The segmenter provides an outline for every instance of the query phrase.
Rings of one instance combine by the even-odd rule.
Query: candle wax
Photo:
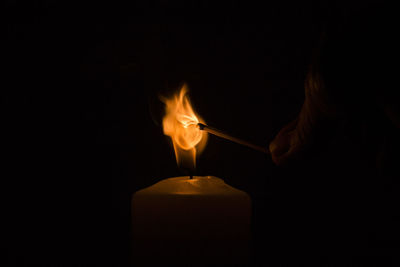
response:
[[[251,200],[247,193],[229,186],[220,178],[209,176],[200,177],[196,176],[191,179],[187,176],[166,179],[135,193],[132,200],[133,235],[135,258],[145,264],[149,263],[188,264],[229,264],[242,263],[247,260],[249,250],[250,232]]]

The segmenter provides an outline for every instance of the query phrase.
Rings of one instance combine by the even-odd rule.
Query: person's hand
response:
[[[271,153],[272,159],[275,164],[279,166],[287,164],[290,159],[296,156],[298,150],[299,150],[298,146],[299,146],[296,142],[296,138],[294,137],[296,134],[297,118],[281,129],[269,146],[269,149]]]
[[[271,153],[272,159],[275,164],[279,166],[284,166],[289,164],[300,157],[305,151],[309,145],[308,138],[304,138],[304,132],[302,132],[302,128],[299,124],[299,119],[296,119],[281,129],[269,146],[269,149]]]
[[[337,117],[338,113],[337,107],[331,103],[330,98],[320,74],[311,69],[308,74],[305,81],[305,100],[297,119],[291,122],[280,130],[280,131],[270,144],[269,149],[271,153],[272,159],[276,165],[281,166],[286,165],[305,155],[305,152],[310,149],[316,136],[321,137],[321,131],[317,131],[321,124],[323,122]]]

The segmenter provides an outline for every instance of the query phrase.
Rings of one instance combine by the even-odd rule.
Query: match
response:
[[[201,123],[198,123],[200,130],[203,130],[209,133],[224,139],[229,140],[238,144],[243,145],[255,150],[262,152],[266,154],[270,154],[270,151],[266,148],[256,145],[253,144],[245,140],[240,139],[227,134],[217,129]]]

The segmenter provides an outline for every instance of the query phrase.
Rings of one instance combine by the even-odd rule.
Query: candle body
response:
[[[144,264],[211,264],[229,264],[246,263],[249,255],[251,204],[248,194],[225,184],[223,180],[212,176],[190,178],[188,177],[180,177],[170,178],[159,182],[154,185],[134,193],[132,201],[133,235],[135,259]]]

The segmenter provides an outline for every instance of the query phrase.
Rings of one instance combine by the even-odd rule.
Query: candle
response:
[[[207,265],[246,264],[249,251],[250,231],[251,201],[249,195],[228,185],[221,179],[213,176],[193,177],[186,176],[166,179],[135,193],[132,198],[132,209],[135,264],[163,266],[168,265]],[[174,149],[177,163],[181,168],[194,172],[196,163],[196,157],[205,147],[207,140],[207,131],[200,131],[199,123],[205,123],[200,116],[195,113],[187,96],[187,88],[185,84],[178,93],[169,98],[162,98],[166,106],[166,111],[163,121],[163,128],[164,134],[170,136]]]
[[[248,194],[225,183],[222,179],[211,176],[195,176],[192,180],[187,176],[166,179],[135,193],[132,198],[132,207],[133,229],[135,262],[145,264],[177,265],[210,264],[231,264],[246,263],[249,255],[251,202]]]

